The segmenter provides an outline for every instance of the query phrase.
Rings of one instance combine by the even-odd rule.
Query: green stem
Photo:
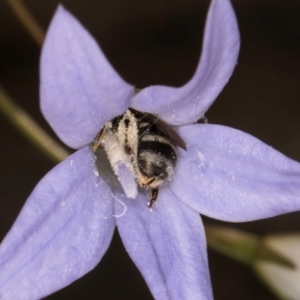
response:
[[[4,90],[0,85],[0,110],[11,123],[33,143],[34,145],[55,162],[59,162],[66,158],[69,154],[64,148],[57,144],[57,142],[46,133],[25,111],[16,104]]]
[[[42,46],[44,39],[44,32],[40,25],[39,25],[37,21],[22,2],[21,0],[6,0],[17,17],[24,26],[26,28],[38,45]]]
[[[235,260],[243,263],[248,265],[252,265],[256,257],[260,241],[260,238],[254,235],[242,231],[227,227],[220,226],[206,225],[205,228],[207,236],[207,240],[208,246],[217,251]]]
[[[207,236],[207,242],[209,247],[235,260],[245,264],[253,266],[257,263],[262,261],[272,263],[276,265],[280,265],[291,269],[295,267],[292,262],[278,251],[272,248],[268,241],[271,237],[262,238],[258,236],[236,229],[224,226],[220,226],[206,225],[205,228]]]

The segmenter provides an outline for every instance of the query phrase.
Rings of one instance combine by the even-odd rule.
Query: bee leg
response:
[[[102,128],[100,132],[99,132],[94,140],[94,143],[92,147],[92,148],[95,153],[97,149],[101,147],[101,142],[103,138],[104,134],[104,128]]]
[[[150,202],[147,203],[148,208],[152,208],[153,204],[156,202],[158,195],[158,189],[156,188],[154,189],[152,189],[151,192],[151,198]]]

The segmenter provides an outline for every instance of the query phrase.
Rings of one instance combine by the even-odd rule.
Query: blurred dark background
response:
[[[222,124],[243,130],[257,137],[295,160],[300,162],[300,0],[233,0],[241,32],[241,50],[238,65],[230,81],[207,114],[209,123]],[[196,67],[201,49],[202,32],[209,1],[199,0],[66,0],[62,2],[82,23],[94,36],[113,65],[127,81],[139,87],[143,87],[151,84],[182,85],[191,77]],[[0,1],[0,83],[17,102],[32,115],[50,134],[54,135],[40,113],[38,102],[40,49],[16,18],[5,1]],[[18,133],[0,113],[0,163],[1,167],[0,194],[0,237],[2,238],[9,229],[26,199],[37,182],[54,164]],[[48,297],[48,299],[153,299],[139,273],[129,258],[116,232],[110,249],[96,269],[67,288]],[[213,288],[216,300],[249,299],[276,299],[270,291],[261,283],[252,270],[217,253],[209,250],[209,258]],[[258,234],[262,236],[281,232],[300,231],[300,213],[294,213],[270,219],[240,224],[226,224]],[[58,0],[23,0],[45,30],[57,6]],[[204,217],[205,223],[221,223]]]

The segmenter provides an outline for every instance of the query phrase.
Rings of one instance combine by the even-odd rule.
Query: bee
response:
[[[104,127],[96,137],[93,149],[95,151],[100,147],[104,148],[113,168],[114,166],[114,152],[117,151],[130,160],[131,170],[139,186],[146,189],[150,189],[151,198],[147,205],[150,209],[156,201],[158,196],[159,187],[173,176],[177,158],[177,146],[186,150],[186,145],[182,138],[169,126],[155,116],[147,113],[143,113],[130,108],[122,115],[118,116],[106,123]]]

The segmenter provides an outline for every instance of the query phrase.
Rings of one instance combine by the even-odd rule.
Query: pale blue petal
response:
[[[155,299],[160,300],[173,299],[171,300],[194,299],[212,299],[212,294],[208,266],[205,235],[202,223],[199,215],[183,203],[170,191],[167,186],[161,189],[157,202],[151,210],[147,207],[147,201],[144,195],[140,194],[135,200],[128,199],[119,195],[116,197],[115,210],[117,225],[119,232],[126,249],[142,274]]]
[[[212,0],[208,14],[206,24],[201,58],[196,71],[193,77],[187,84],[180,88],[176,88],[160,86],[153,86],[146,88],[137,94],[133,99],[131,106],[138,110],[159,115],[161,119],[170,124],[175,125],[190,124],[196,122],[207,110],[216,98],[230,78],[236,64],[239,50],[239,33],[236,18],[229,0]]]
[[[96,266],[109,246],[115,225],[115,220],[112,216],[113,208],[111,189],[103,179],[97,175],[94,160],[94,153],[87,146],[68,158],[48,173],[38,184],[28,199],[12,228],[0,246],[0,300],[12,300],[39,299],[60,289],[84,275]]]
[[[180,199],[202,214],[221,220],[238,222],[261,219],[300,210],[300,164],[292,160],[250,135],[235,129],[217,125],[202,124],[198,125],[183,126],[179,130],[180,135],[184,138],[188,146],[188,152],[179,149],[179,157],[175,175],[171,183],[171,188]]]
[[[118,161],[115,166],[115,175],[117,176],[120,183],[127,198],[135,199],[138,193],[138,190],[137,183],[134,176],[133,172],[129,169],[127,164],[122,161]]]
[[[90,35],[74,17],[61,6],[59,6],[54,16],[47,33],[41,56],[41,85],[40,89],[41,109],[46,119],[60,138],[70,147],[77,148],[90,143],[106,122],[118,115],[123,114],[128,107],[133,93],[133,87],[126,83],[117,73],[109,63],[94,39]]]

